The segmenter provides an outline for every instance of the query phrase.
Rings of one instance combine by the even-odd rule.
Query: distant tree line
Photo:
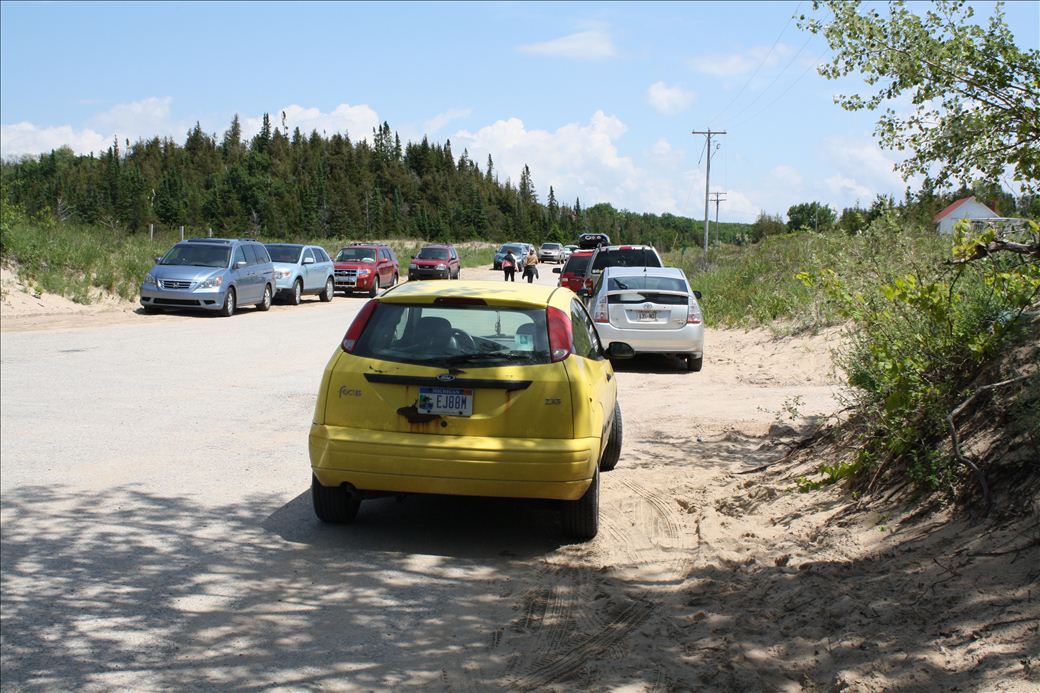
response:
[[[352,140],[347,134],[303,134],[300,130],[274,127],[265,113],[259,133],[245,141],[237,115],[221,138],[205,133],[197,123],[188,133],[183,146],[166,137],[121,144],[116,140],[102,155],[77,155],[66,147],[36,157],[4,162],[1,168],[4,201],[20,205],[28,214],[52,213],[60,219],[142,232],[152,223],[158,228],[186,227],[190,232],[258,236],[266,239],[343,238],[414,238],[443,241],[477,239],[569,242],[583,231],[605,231],[618,241],[650,243],[665,249],[697,243],[699,222],[679,216],[631,213],[603,203],[585,209],[577,198],[572,205],[560,202],[551,187],[544,203],[538,199],[530,169],[525,165],[518,182],[501,181],[490,155],[482,167],[464,151],[456,158],[449,142],[404,144],[386,122],[373,130],[371,139]],[[723,224],[722,240],[732,239],[748,225]]]
[[[898,203],[894,197],[879,194],[869,206],[856,205],[844,208],[840,214],[827,205],[816,201],[796,204],[788,209],[786,223],[782,216],[762,212],[750,228],[746,239],[737,239],[756,242],[767,236],[806,230],[821,232],[837,231],[855,235],[863,232],[885,213],[897,210],[902,221],[918,226],[930,227],[934,215],[956,200],[971,196],[995,211],[999,216],[1040,219],[1040,195],[1024,194],[1017,197],[1003,189],[999,183],[976,181],[951,192],[939,193],[927,184],[916,192],[907,191],[904,199]]]

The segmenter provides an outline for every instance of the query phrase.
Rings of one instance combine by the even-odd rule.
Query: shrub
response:
[[[940,442],[949,436],[945,418],[965,395],[965,388],[1016,335],[1022,313],[1040,297],[1040,264],[1034,256],[1004,254],[976,257],[978,249],[996,238],[992,229],[980,235],[958,237],[945,264],[914,265],[913,271],[889,273],[886,265],[876,264],[865,286],[862,277],[852,279],[828,267],[815,273],[803,272],[799,276],[806,286],[820,289],[854,326],[837,362],[846,373],[864,427],[859,435],[860,459],[848,472],[871,470],[876,474],[887,465],[901,464],[912,481],[920,487],[932,490],[952,484],[958,473],[952,455],[938,452]]]

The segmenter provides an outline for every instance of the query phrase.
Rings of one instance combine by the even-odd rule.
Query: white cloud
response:
[[[605,29],[592,29],[575,33],[545,42],[520,46],[517,50],[527,53],[590,60],[602,59],[612,57],[617,54],[610,35]]]
[[[778,185],[789,190],[793,189],[797,190],[803,187],[803,179],[800,173],[793,167],[786,165],[779,165],[770,170],[769,177],[774,185]]]
[[[348,133],[352,140],[369,139],[373,129],[379,127],[380,121],[377,112],[366,104],[355,106],[343,103],[330,112],[326,113],[317,108],[307,108],[293,104],[269,113],[272,128],[282,128],[282,116],[284,112],[286,128],[291,132],[298,127],[306,136],[315,131],[330,136],[334,133]],[[263,115],[240,118],[243,138],[249,139],[261,130]]]
[[[652,107],[660,113],[666,115],[675,115],[687,109],[695,99],[695,93],[677,86],[670,87],[661,80],[648,87],[647,97]]]
[[[467,118],[472,114],[472,109],[451,109],[451,110],[438,114],[423,124],[423,132],[427,135],[431,135],[439,131],[449,123],[461,119]]]
[[[831,195],[842,202],[841,207],[850,206],[847,201],[858,201],[862,204],[868,204],[874,199],[876,192],[854,179],[844,176],[833,176],[825,179],[824,184]]]
[[[90,122],[94,128],[134,140],[144,137],[151,137],[157,134],[167,134],[172,124],[170,120],[170,109],[172,97],[150,97],[140,101],[118,104],[107,111],[94,116]]]
[[[760,66],[766,69],[771,69],[776,67],[783,61],[790,58],[794,51],[789,45],[779,43],[770,51],[769,47],[759,46],[740,52],[724,54],[715,54],[699,56],[689,61],[691,67],[697,72],[719,77],[733,77],[750,73]]]
[[[124,139],[133,142],[143,138],[160,137],[183,137],[189,126],[177,123],[170,118],[171,97],[150,97],[139,101],[118,104],[90,118],[85,128],[77,128],[70,125],[45,126],[27,122],[0,126],[0,155],[6,157],[46,153],[62,146],[68,146],[78,154],[96,153],[107,149],[117,137],[122,145]]]
[[[79,155],[106,150],[112,143],[112,137],[97,132],[89,128],[78,130],[68,126],[43,127],[26,122],[0,126],[0,156],[7,158],[46,153],[66,145]]]

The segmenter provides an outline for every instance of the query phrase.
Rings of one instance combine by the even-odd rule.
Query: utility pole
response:
[[[715,223],[715,241],[717,245],[719,241],[719,206],[720,200],[725,200],[726,192],[715,192],[710,194],[713,196],[716,208]]]
[[[706,180],[705,187],[704,235],[704,251],[706,255],[708,248],[709,220],[709,197],[710,175],[710,164],[714,151],[712,147],[712,136],[726,134],[726,131],[712,131],[710,128],[705,131],[692,131],[692,135],[707,135],[707,144],[706,148],[707,154]],[[721,145],[717,145],[716,148]]]

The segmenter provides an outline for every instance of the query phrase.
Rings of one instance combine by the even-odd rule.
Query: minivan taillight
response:
[[[699,306],[694,296],[690,295],[688,299],[688,309],[687,324],[700,324],[702,321],[702,315],[700,311]]]
[[[562,361],[568,357],[571,351],[572,337],[572,326],[569,316],[559,309],[552,307],[547,307],[547,320],[551,358],[552,363]]]
[[[341,343],[341,347],[345,353],[352,353],[372,314],[375,310],[378,304],[378,299],[370,299],[358,313],[349,327]]]

